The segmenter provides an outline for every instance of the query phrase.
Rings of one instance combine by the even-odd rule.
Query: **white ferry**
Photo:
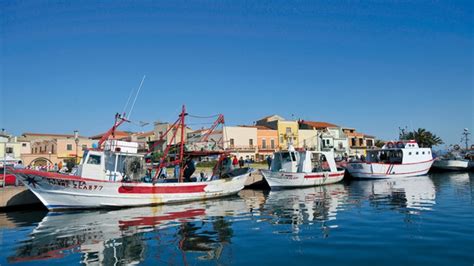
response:
[[[434,161],[431,149],[429,148],[420,148],[416,141],[412,140],[410,141],[387,142],[381,149],[372,150],[368,150],[365,160],[348,163],[346,169],[353,177],[360,178],[381,178],[404,177],[423,175],[428,173]]]
[[[291,144],[287,151],[282,151],[274,153],[274,158],[271,165],[270,170],[262,170],[261,172],[271,188],[278,187],[305,187],[329,184],[338,182],[343,179],[345,170],[337,168],[334,158],[334,152],[310,151],[296,151]]]

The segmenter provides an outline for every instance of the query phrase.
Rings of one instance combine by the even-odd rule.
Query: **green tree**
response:
[[[431,148],[433,146],[439,145],[444,143],[441,138],[429,131],[423,128],[418,128],[418,129],[404,134],[401,136],[401,140],[414,140],[418,143],[420,147],[427,147]]]

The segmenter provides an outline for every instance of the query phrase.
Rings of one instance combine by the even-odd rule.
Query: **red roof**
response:
[[[137,136],[144,137],[150,136],[154,135],[154,131],[150,131],[146,132],[138,133]]]
[[[274,130],[266,126],[260,125],[251,125],[253,126],[247,125],[240,125],[241,127],[245,127],[256,128],[262,130]]]
[[[304,124],[317,129],[326,128],[331,128],[338,127],[337,125],[330,123],[326,122],[308,121],[302,120],[298,123],[303,124]]]
[[[118,131],[116,130],[114,134],[114,137],[111,138],[116,139],[122,139],[126,138],[130,136],[130,133],[122,131]],[[103,133],[93,136],[92,136],[89,138],[96,140],[96,139],[100,139],[105,133]]]
[[[49,137],[47,136],[56,137],[74,137],[74,134],[65,134],[47,133],[38,133],[26,132],[21,135],[23,136],[36,136],[41,137],[39,136]],[[87,137],[81,136],[78,137],[82,138],[86,138]]]

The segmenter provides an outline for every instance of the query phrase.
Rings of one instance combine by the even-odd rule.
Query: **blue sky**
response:
[[[332,122],[386,139],[396,138],[399,126],[423,127],[436,133],[449,143],[458,143],[463,127],[474,129],[473,70],[474,25],[472,1],[324,1],[100,1],[68,1],[55,4],[51,1],[1,1],[1,76],[0,125],[16,135],[26,131],[68,133],[78,128],[83,135],[91,135],[106,130],[113,121],[114,113],[122,110],[132,88],[137,88],[143,75],[147,77],[130,119],[147,121],[174,121],[182,103],[186,104],[190,113],[200,115],[223,113],[228,124],[250,124],[258,118],[275,113],[285,117]],[[122,129],[143,130],[135,126],[127,126]]]

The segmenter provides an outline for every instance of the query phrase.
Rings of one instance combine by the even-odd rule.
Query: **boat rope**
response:
[[[198,118],[214,118],[219,116],[219,114],[208,116],[200,116],[188,114],[189,117]]]

